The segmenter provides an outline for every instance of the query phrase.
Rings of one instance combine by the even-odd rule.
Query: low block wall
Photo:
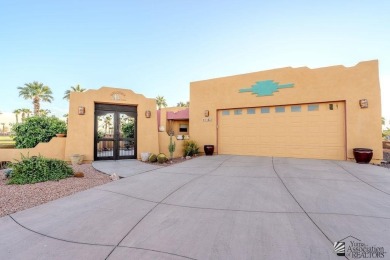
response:
[[[21,153],[25,156],[36,156],[41,155],[47,158],[59,159],[60,160],[65,160],[65,150],[66,138],[53,137],[48,143],[40,143],[33,148],[17,149],[0,149],[0,161],[9,161],[13,162],[21,159]]]

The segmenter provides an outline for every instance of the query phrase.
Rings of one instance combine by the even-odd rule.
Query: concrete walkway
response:
[[[137,174],[128,169],[132,176],[4,217],[0,219],[0,259],[241,259],[346,259],[334,253],[333,242],[344,240],[347,249],[351,242],[360,242],[368,246],[383,247],[385,254],[383,259],[390,259],[390,170],[376,166],[337,161],[243,156],[212,156],[193,159],[182,163]]]
[[[133,159],[134,160],[121,160],[93,161],[92,166],[96,169],[110,175],[115,173],[122,178],[131,176],[147,172],[158,169],[164,167],[162,166],[154,165],[141,162]]]

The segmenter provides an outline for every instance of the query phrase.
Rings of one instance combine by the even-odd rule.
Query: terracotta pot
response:
[[[214,145],[204,145],[204,149],[206,156],[210,156],[213,155],[214,149]]]
[[[59,133],[55,135],[57,136],[55,137],[64,137],[67,135],[63,133]]]
[[[368,164],[371,160],[373,156],[373,150],[368,148],[354,148],[353,151],[354,157],[357,163],[366,164]]]

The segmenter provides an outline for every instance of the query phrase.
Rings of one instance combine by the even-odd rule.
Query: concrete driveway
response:
[[[126,178],[8,216],[0,218],[0,259],[224,259],[346,259],[335,254],[333,243],[337,241],[345,242],[347,257],[352,260],[361,247],[375,247],[370,251],[378,255],[383,253],[383,259],[390,259],[390,171],[382,167],[338,161],[239,156],[201,157],[168,167],[135,172]]]

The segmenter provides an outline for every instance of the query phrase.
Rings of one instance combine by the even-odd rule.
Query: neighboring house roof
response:
[[[175,113],[176,112],[167,111],[167,120],[189,120],[189,108],[182,110]]]

